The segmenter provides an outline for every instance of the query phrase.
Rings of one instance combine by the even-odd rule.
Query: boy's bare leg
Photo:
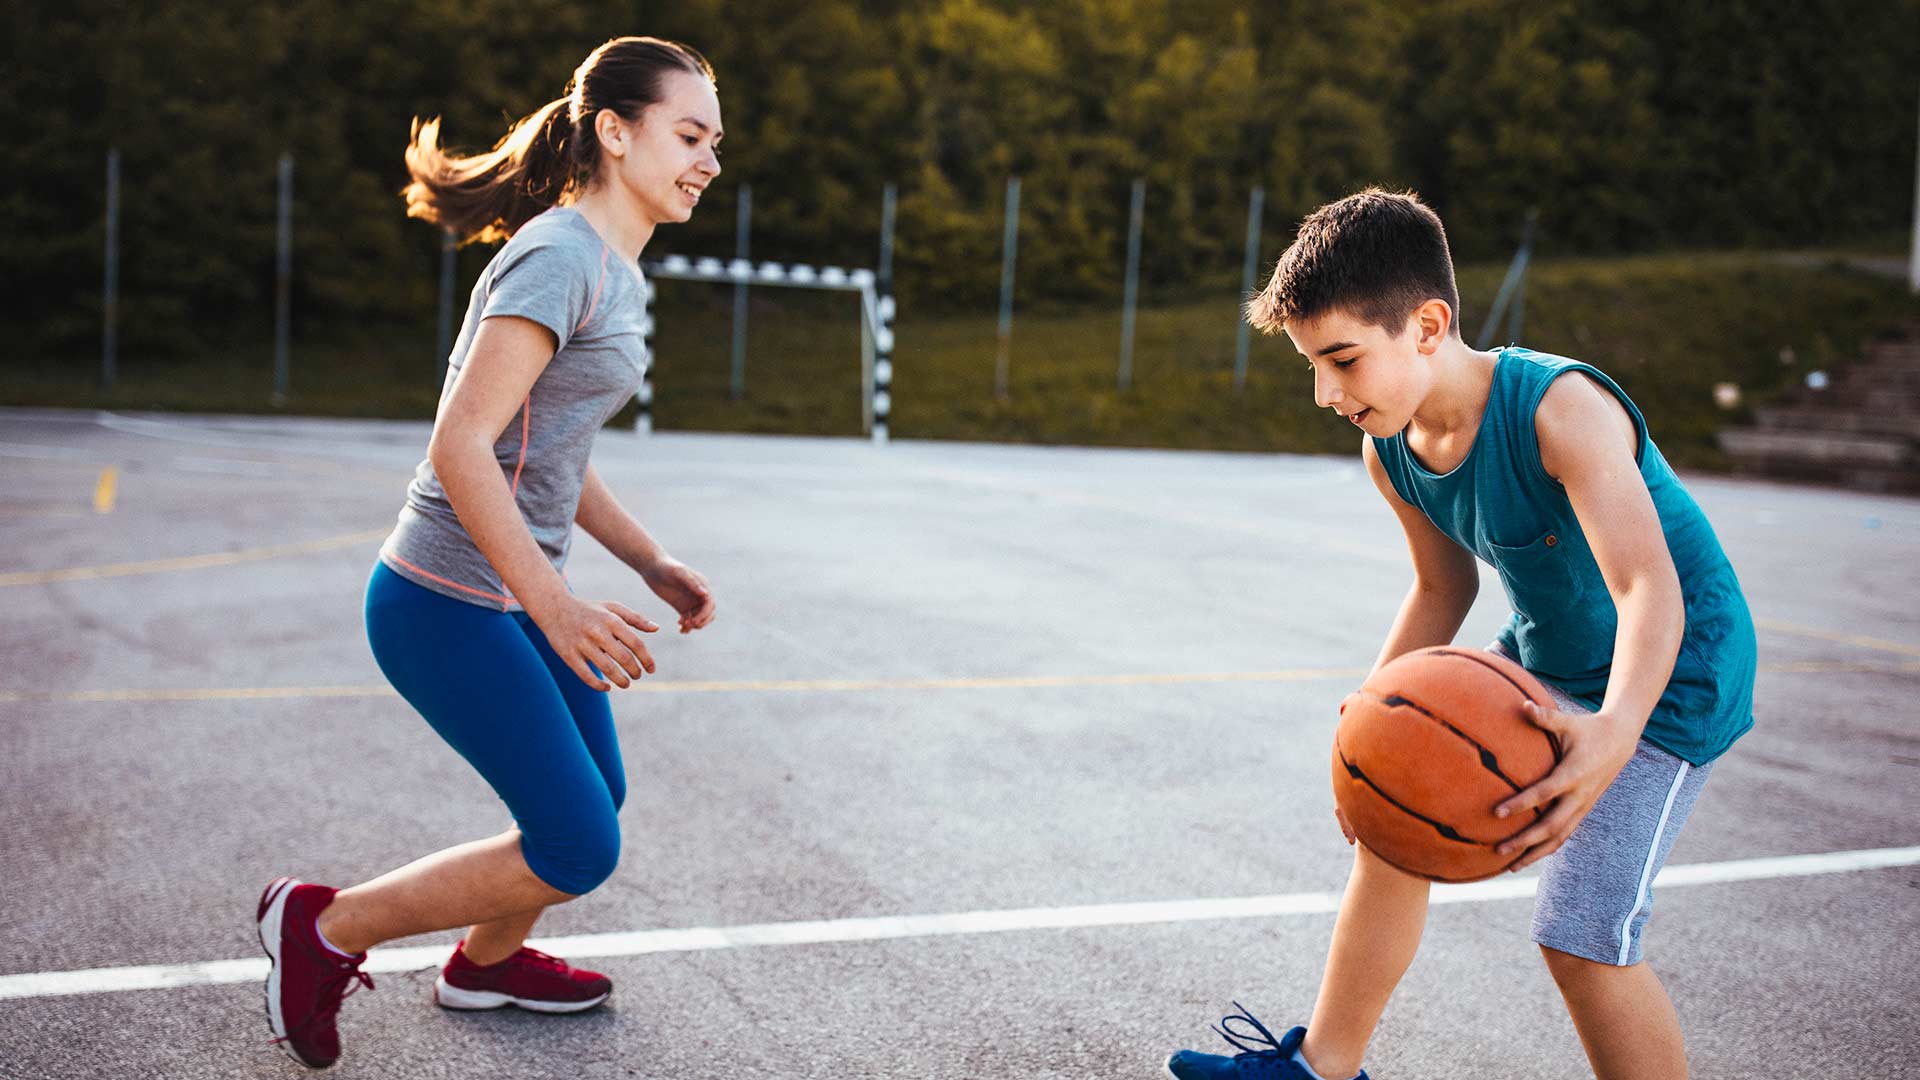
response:
[[[320,934],[342,951],[357,952],[398,937],[490,922],[506,917],[523,916],[574,898],[547,885],[525,863],[518,829],[497,836],[454,847],[425,857],[364,884],[341,890],[317,918]]]
[[[469,961],[480,966],[489,966],[504,960],[516,953],[524,944],[534,925],[547,908],[542,907],[526,912],[475,924],[468,929],[462,949]]]
[[[1598,963],[1542,946],[1542,952],[1565,1001],[1598,1080],[1684,1080],[1688,1074],[1683,1039],[1675,1011],[1661,982],[1645,962],[1624,967]]]
[[[1338,914],[1323,979],[1301,1051],[1315,1072],[1330,1080],[1342,1080],[1359,1073],[1367,1045],[1392,992],[1414,958],[1422,934],[1429,898],[1429,883],[1395,869],[1357,844],[1355,862]]]

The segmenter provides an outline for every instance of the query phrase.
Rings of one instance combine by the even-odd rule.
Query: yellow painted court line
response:
[[[1768,618],[1756,618],[1755,625],[1761,629],[1850,645],[1908,656],[1920,657],[1920,646],[1861,635],[1825,630]]]
[[[69,503],[19,503],[15,504],[0,504],[0,518],[30,518],[91,516],[92,510],[84,510]]]
[[[690,681],[646,680],[631,689],[637,692],[656,694],[749,693],[834,693],[887,691],[1008,689],[1332,681],[1359,681],[1368,673],[1363,668],[1327,668],[1240,672],[883,679]],[[0,690],[0,703],[112,703],[391,697],[396,693],[386,684],[327,686],[94,690],[58,693]],[[1758,671],[1767,674],[1920,674],[1920,661],[1872,664],[1829,661],[1762,664]]]
[[[73,702],[78,703],[192,701],[386,697],[396,695],[391,686],[384,683],[358,686],[343,686],[155,689],[93,690],[51,694],[0,692],[0,701]]]
[[[713,692],[843,692],[856,691],[1038,688],[1252,682],[1306,681],[1339,678],[1357,679],[1365,676],[1367,670],[1355,668],[1281,670],[1261,672],[1184,673],[1055,676],[958,677],[906,679],[726,681],[675,683],[641,683],[636,689],[662,693]]]
[[[112,511],[116,498],[118,470],[112,466],[106,466],[99,475],[93,497],[93,508],[96,513],[104,514]]]
[[[368,543],[384,538],[390,530],[382,528],[311,541],[265,546],[230,552],[62,569],[0,573],[0,587],[58,583],[231,566],[283,557],[316,553]]]
[[[1367,674],[1364,668],[1331,668],[1243,672],[1136,674],[841,680],[642,681],[633,691],[661,694],[798,692],[860,692],[865,691],[991,689],[1300,681],[1331,679],[1357,680]],[[0,690],[0,703],[39,702],[84,703],[387,697],[396,693],[384,683],[354,686],[92,690],[57,693]]]
[[[1765,674],[1911,674],[1920,673],[1920,660],[1913,661],[1873,663],[1869,662],[1823,661],[1788,662],[1760,665],[1758,671]]]

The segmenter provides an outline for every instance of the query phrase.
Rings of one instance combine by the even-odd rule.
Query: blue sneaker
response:
[[[1293,1059],[1304,1040],[1307,1028],[1297,1025],[1277,1041],[1267,1028],[1235,1000],[1234,1006],[1241,1011],[1226,1017],[1213,1029],[1241,1052],[1231,1056],[1207,1054],[1189,1050],[1176,1051],[1166,1062],[1166,1071],[1175,1080],[1312,1080],[1311,1074]],[[1368,1080],[1364,1070],[1352,1080]],[[1244,1026],[1236,1030],[1236,1022]]]

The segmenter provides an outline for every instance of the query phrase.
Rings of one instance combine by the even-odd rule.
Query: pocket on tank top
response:
[[[1614,606],[1596,572],[1586,573],[1593,561],[1582,536],[1546,531],[1527,544],[1510,547],[1489,542],[1495,565],[1513,609],[1521,616],[1518,639],[1523,667],[1568,679],[1586,677],[1609,668],[1617,620]]]

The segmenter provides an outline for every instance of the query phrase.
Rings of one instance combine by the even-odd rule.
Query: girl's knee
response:
[[[563,838],[523,838],[523,845],[529,866],[549,886],[573,896],[583,895],[595,889],[612,875],[619,862],[621,839],[618,821],[608,814],[602,820],[578,825]]]

